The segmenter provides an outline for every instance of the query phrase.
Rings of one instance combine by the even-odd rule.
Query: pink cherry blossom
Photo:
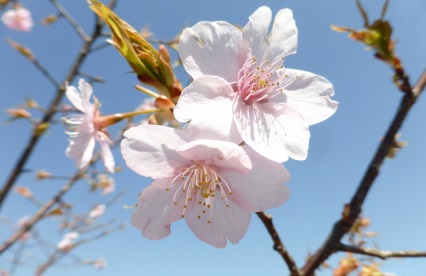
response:
[[[185,29],[180,37],[179,52],[185,68],[194,80],[183,92],[173,113],[179,122],[188,122],[188,134],[195,138],[225,139],[238,143],[243,141],[262,155],[277,162],[287,161],[288,157],[298,160],[304,160],[307,155],[310,135],[309,126],[320,122],[328,118],[336,111],[338,103],[329,98],[334,95],[332,83],[322,77],[308,72],[284,68],[284,57],[296,53],[298,32],[290,9],[282,9],[276,14],[270,33],[269,28],[273,16],[269,7],[260,7],[250,16],[249,21],[241,31],[227,22],[201,22],[190,28]]]
[[[10,29],[19,31],[23,31],[27,32],[30,31],[33,25],[33,20],[32,20],[30,11],[22,7],[17,7],[19,8],[9,10],[2,15],[1,19],[4,24]]]
[[[101,204],[100,205],[96,205],[89,213],[89,218],[97,218],[101,216],[105,213],[106,207],[105,205]]]
[[[97,104],[90,103],[90,98],[92,94],[92,86],[84,80],[80,78],[78,91],[74,86],[67,86],[66,95],[76,109],[82,112],[82,114],[74,114],[63,117],[67,127],[66,133],[70,136],[70,144],[66,151],[67,156],[75,160],[76,165],[78,168],[82,168],[88,165],[92,157],[96,141],[100,142],[101,151],[101,155],[105,166],[108,172],[113,173],[115,164],[110,147],[111,142],[106,131],[102,126]]]
[[[61,241],[57,244],[57,248],[61,250],[68,250],[72,248],[73,242],[79,235],[77,232],[71,232],[66,234],[65,234]]]
[[[105,267],[107,264],[106,260],[104,258],[100,258],[94,261],[93,262],[93,266],[98,269],[102,269],[105,268]]]
[[[121,151],[128,167],[144,176],[154,178],[154,182],[139,195],[137,209],[132,217],[132,224],[142,231],[142,236],[149,239],[163,239],[171,233],[170,224],[182,218],[198,238],[216,247],[225,247],[228,239],[233,244],[238,243],[245,234],[251,219],[251,213],[277,207],[287,200],[289,192],[284,183],[289,180],[290,175],[283,165],[269,160],[258,154],[247,146],[239,146],[231,142],[205,139],[191,140],[183,130],[154,125],[142,125],[128,129],[124,134],[125,138],[121,144]]]
[[[18,222],[16,224],[17,226],[22,228],[23,227],[27,225],[29,221],[30,217],[27,215],[18,220]],[[26,241],[31,236],[31,232],[27,231],[19,238],[22,241]]]

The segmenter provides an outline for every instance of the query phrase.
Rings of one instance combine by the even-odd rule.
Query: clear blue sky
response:
[[[310,71],[328,78],[334,85],[339,108],[332,118],[311,128],[311,140],[308,158],[305,162],[289,161],[284,164],[293,175],[289,185],[291,192],[290,201],[278,208],[270,211],[283,241],[300,266],[309,252],[315,251],[321,244],[340,215],[343,206],[351,197],[392,117],[402,95],[391,83],[392,72],[387,66],[372,57],[372,52],[364,51],[364,46],[347,38],[346,34],[336,33],[329,28],[330,24],[358,28],[362,28],[362,21],[354,1],[325,0],[321,1],[277,0],[248,1],[239,0],[185,1],[119,1],[116,12],[137,29],[147,24],[158,39],[169,40],[186,24],[191,26],[200,21],[224,20],[239,25],[245,25],[249,15],[262,5],[268,5],[275,13],[282,8],[292,8],[299,31],[298,53],[286,59],[286,67]],[[288,270],[278,254],[272,250],[272,241],[258,218],[254,216],[248,231],[240,244],[218,250],[198,240],[182,220],[172,225],[172,236],[160,241],[150,241],[141,237],[139,231],[130,226],[124,231],[77,249],[75,253],[86,258],[106,257],[108,266],[100,272],[90,267],[71,269],[58,267],[51,269],[47,275],[183,275],[286,275]],[[370,230],[380,233],[375,242],[382,250],[426,250],[426,177],[424,173],[426,162],[426,98],[421,97],[402,128],[402,140],[409,142],[409,146],[401,151],[395,159],[386,161],[364,207],[364,214],[372,220]],[[56,12],[48,1],[22,1],[23,5],[32,11],[36,26],[30,33],[17,33],[0,26],[1,38],[9,37],[31,48],[36,57],[49,69],[58,80],[63,79],[82,42],[63,19],[48,28],[37,23],[48,15]],[[108,83],[95,85],[95,94],[103,104],[103,114],[133,110],[145,97],[132,88],[137,83],[127,64],[113,48],[109,47],[91,56],[84,65],[84,72],[104,77]],[[413,83],[425,68],[426,54],[426,2],[422,0],[394,1],[390,3],[386,18],[392,22],[397,51]],[[30,97],[46,107],[54,91],[48,81],[2,39],[0,43],[0,56],[1,110],[22,104],[25,97]],[[64,153],[67,143],[63,128],[58,125],[49,130],[38,146],[27,167],[31,169],[43,169],[59,175],[68,175],[75,171],[73,162],[65,157]],[[0,179],[5,180],[27,141],[30,130],[28,122],[20,121],[11,125],[1,124],[0,163]],[[125,169],[114,176],[118,190],[129,190],[119,204],[114,205],[103,219],[119,218],[123,222],[128,222],[132,211],[123,209],[121,205],[135,203],[138,193],[151,182],[126,168],[119,151],[115,149],[114,154],[117,164]],[[426,263],[425,259],[398,259],[387,261],[382,269],[399,275],[425,275]],[[33,182],[34,174],[20,176],[16,184],[29,187],[44,202],[63,185],[62,181]],[[103,200],[102,196],[87,193],[88,185],[83,179],[65,199],[76,204],[76,210],[82,212],[91,208],[92,204]],[[91,32],[93,16],[85,1],[61,1],[87,32]],[[31,214],[36,210],[19,196],[12,194],[1,213],[15,220],[26,214]],[[383,1],[365,1],[364,5],[371,19],[379,18]],[[37,228],[51,236],[54,243],[60,240],[53,222]],[[183,84],[187,84],[187,78],[182,68],[176,71]],[[3,226],[0,231],[1,240],[10,234]],[[0,268],[7,268],[7,261],[4,257],[0,262]],[[28,275],[32,269],[18,271],[18,275]],[[338,256],[329,260],[330,265],[337,265]],[[0,122],[6,122],[7,116],[1,111]],[[325,270],[318,275],[331,275],[330,271]]]

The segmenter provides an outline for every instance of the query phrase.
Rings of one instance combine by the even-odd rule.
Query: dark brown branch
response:
[[[272,216],[263,212],[258,212],[256,213],[267,229],[274,243],[273,249],[279,253],[282,257],[286,263],[290,271],[292,276],[297,276],[301,275],[299,271],[295,262],[292,257],[286,249],[281,240],[278,233],[275,228],[272,221]]]
[[[0,211],[6,197],[9,193],[19,175],[23,172],[23,169],[39,140],[41,136],[37,131],[37,126],[35,126],[33,133],[23,151],[11,173],[8,179],[0,191]],[[100,20],[97,20],[93,32],[89,39],[85,41],[76,59],[63,83],[71,83],[78,74],[79,70],[89,53],[93,44],[100,35],[103,24]],[[65,91],[65,87],[61,85],[57,90],[53,99],[40,123],[40,125],[48,123],[52,120],[57,111],[57,107],[61,102]],[[111,1],[112,7],[116,1]]]
[[[383,251],[375,249],[360,248],[358,247],[353,246],[340,243],[337,246],[336,250],[338,251],[347,252],[364,255],[368,256],[377,257],[384,260],[388,258],[397,258],[418,257],[426,257],[426,252],[412,251]]]
[[[420,78],[412,90],[412,93],[406,93],[402,99],[396,114],[393,120],[375,154],[372,160],[350,203],[346,205],[341,219],[336,222],[331,232],[326,240],[319,250],[311,257],[302,269],[303,275],[313,275],[315,270],[332,254],[334,253],[341,239],[351,228],[361,211],[361,207],[367,195],[379,172],[380,168],[389,152],[394,145],[395,136],[398,132],[412,107],[426,84],[426,70]]]

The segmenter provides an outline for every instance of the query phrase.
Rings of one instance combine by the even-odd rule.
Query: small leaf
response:
[[[44,134],[46,130],[50,127],[50,124],[47,122],[39,124],[35,127],[34,132],[34,134],[38,136]]]
[[[369,25],[369,23],[368,16],[366,12],[362,6],[359,0],[356,0],[356,4],[364,20],[364,25],[367,29]]]
[[[64,214],[64,211],[59,207],[56,208],[48,213],[48,214],[45,215],[47,216],[56,216]]]
[[[57,16],[59,15],[53,14],[51,15],[50,15],[41,20],[41,24],[48,26],[57,21],[59,17]]]
[[[11,39],[7,39],[7,41],[10,45],[27,58],[32,61],[36,60],[35,59],[35,57],[32,53],[30,49],[25,47],[22,45],[17,43]]]
[[[15,187],[14,190],[17,193],[26,198],[31,198],[32,196],[32,194],[29,188],[21,186],[17,186],[19,187]]]
[[[386,1],[382,9],[381,18],[382,21],[387,11],[388,6],[389,4],[389,0],[386,0]]]

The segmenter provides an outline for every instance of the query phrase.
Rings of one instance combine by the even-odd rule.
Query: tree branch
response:
[[[61,188],[56,195],[41,207],[34,216],[30,219],[17,231],[3,243],[0,247],[0,255],[3,253],[21,237],[22,235],[31,230],[34,225],[47,214],[50,209],[57,203],[61,201],[62,197],[70,190],[77,181],[83,177],[88,167],[89,167],[100,158],[97,156],[91,159],[91,163],[85,168],[78,170],[68,183]]]
[[[256,212],[257,215],[263,223],[267,229],[274,243],[273,249],[279,253],[282,257],[286,263],[290,271],[292,276],[299,276],[301,275],[294,260],[285,247],[282,242],[280,238],[278,233],[275,228],[272,221],[272,216],[263,212]]]
[[[83,29],[71,16],[63,7],[60,3],[57,2],[57,0],[49,0],[55,7],[59,12],[72,26],[83,40],[84,41],[89,41],[91,38],[87,36]]]
[[[426,253],[425,251],[421,252],[417,251],[383,251],[375,249],[360,248],[358,247],[353,246],[340,243],[339,243],[336,248],[337,251],[347,252],[376,257],[377,257],[384,260],[388,258],[394,258],[417,257],[426,257]]]
[[[335,223],[333,229],[324,243],[312,257],[310,258],[302,269],[303,275],[313,275],[315,270],[332,254],[334,253],[341,239],[351,228],[356,219],[360,215],[362,205],[379,172],[380,168],[389,152],[394,145],[395,136],[398,132],[412,107],[420,95],[426,84],[426,70],[412,89],[412,93],[406,93],[402,99],[396,114],[393,120],[366,171],[362,180],[352,198],[351,202],[345,206],[342,218]]]

